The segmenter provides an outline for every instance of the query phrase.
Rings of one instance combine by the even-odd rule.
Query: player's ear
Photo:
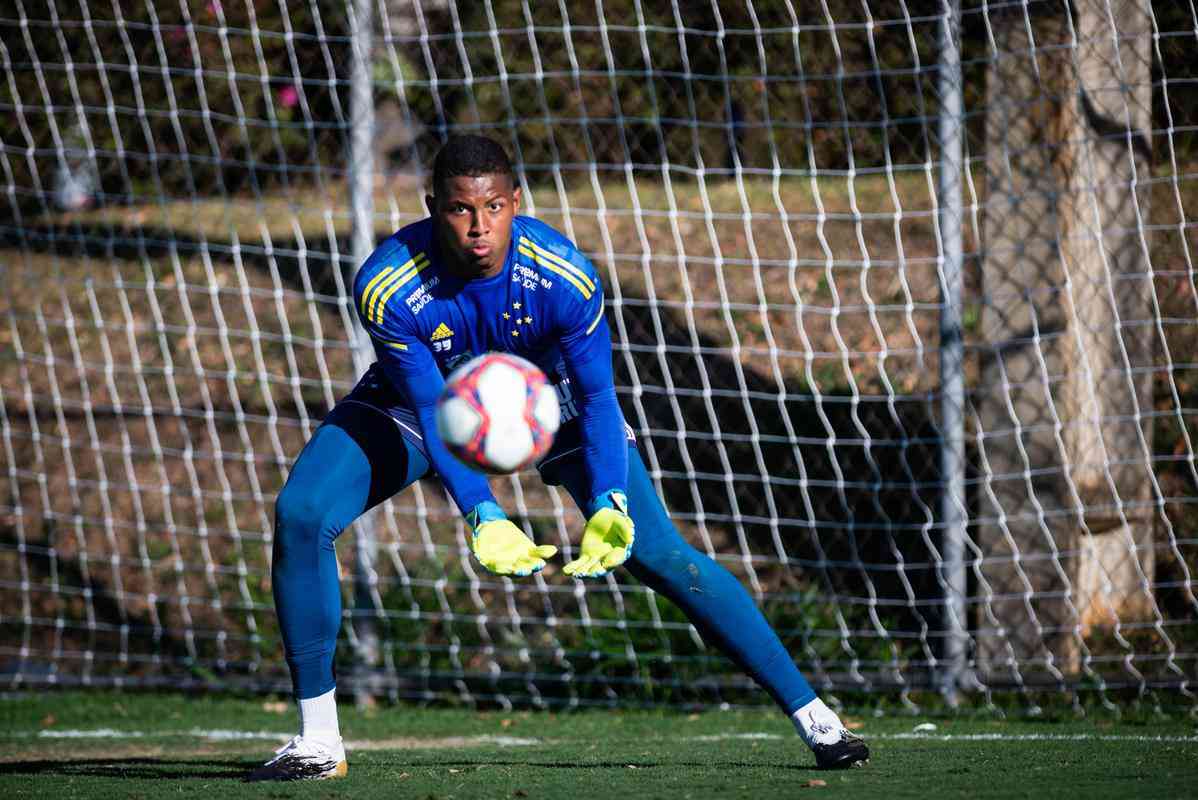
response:
[[[520,209],[521,199],[522,195],[520,186],[516,186],[513,190],[512,195],[513,213],[518,213]]]

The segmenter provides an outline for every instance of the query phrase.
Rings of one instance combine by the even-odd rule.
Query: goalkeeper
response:
[[[671,523],[656,493],[616,400],[611,365],[612,352],[599,278],[593,266],[565,237],[541,222],[518,215],[521,194],[504,148],[483,136],[451,137],[435,158],[429,218],[403,228],[380,245],[356,274],[354,302],[378,357],[356,387],[331,411],[300,455],[277,501],[273,567],[274,597],[300,717],[301,732],[249,777],[256,779],[326,778],[346,775],[346,758],[337,720],[333,658],[342,616],[334,540],[355,518],[427,474],[437,473],[468,521],[474,555],[490,572],[524,576],[542,569],[557,548],[534,543],[503,514],[484,477],[455,460],[438,437],[433,416],[445,373],[470,357],[490,351],[509,351],[537,363],[556,385],[564,416],[552,450],[537,466],[546,484],[564,486],[587,517],[578,557],[564,566],[566,574],[593,579],[622,564],[638,579],[679,606],[708,643],[720,649],[771,694],[825,769],[864,764],[869,750],[816,695],[746,591],[727,571],[689,545]]]

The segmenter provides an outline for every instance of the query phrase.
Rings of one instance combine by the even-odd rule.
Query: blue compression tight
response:
[[[358,516],[424,475],[430,466],[422,454],[401,436],[394,421],[378,410],[356,403],[342,403],[333,410],[303,449],[277,501],[272,566],[272,587],[285,653],[297,699],[321,696],[335,686],[333,663],[335,647],[341,623],[341,598],[334,540]]]
[[[670,520],[636,448],[630,445],[627,485],[628,507],[636,528],[632,554],[624,565],[637,579],[678,606],[708,644],[716,647],[770,693],[775,702],[789,715],[817,697],[746,590],[727,570],[686,542]],[[557,475],[581,509],[587,507],[585,466],[580,459],[568,463]]]
[[[342,615],[334,540],[357,516],[423,476],[430,469],[427,459],[401,435],[395,423],[382,413],[359,403],[342,403],[332,412],[301,453],[277,502],[273,570],[273,590],[287,660],[298,699],[319,696],[334,687],[333,656]],[[628,484],[629,508],[637,529],[633,553],[624,566],[639,580],[677,605],[709,644],[718,648],[768,691],[778,705],[789,715],[816,696],[747,592],[727,570],[689,545],[670,521],[635,447],[630,445]],[[581,508],[586,505],[586,471],[580,456],[560,459],[545,479],[564,485]]]

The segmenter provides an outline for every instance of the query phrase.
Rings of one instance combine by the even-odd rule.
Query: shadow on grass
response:
[[[340,262],[346,271],[343,280],[350,280],[357,268],[348,255],[351,251],[349,239],[318,234],[304,240],[279,238],[267,244],[259,241],[222,241],[194,235],[171,228],[148,226],[121,228],[110,222],[85,223],[75,222],[68,225],[35,225],[0,231],[0,245],[31,252],[53,253],[63,258],[119,259],[136,262],[151,261],[179,256],[184,258],[207,257],[219,266],[241,263],[260,269],[268,274],[276,270],[283,283],[299,291],[305,291],[306,282],[317,295],[336,296],[339,290],[334,268]],[[376,243],[386,239],[384,235],[376,237]]]
[[[229,760],[184,760],[135,757],[114,759],[98,758],[75,760],[49,759],[0,763],[0,776],[59,777],[66,778],[89,777],[169,781],[182,780],[230,780],[243,781],[258,763]],[[544,761],[523,759],[439,760],[429,764],[402,757],[394,759],[372,759],[359,767],[452,768],[471,769],[482,765],[571,771],[680,769],[783,770],[798,774],[820,772],[814,765],[743,761],[665,761],[645,760],[582,762],[563,760]]]
[[[16,775],[31,776],[90,777],[102,777],[167,780],[200,779],[244,779],[256,764],[224,760],[183,760],[137,757],[133,758],[99,758],[75,760],[51,759],[0,763],[0,776]]]
[[[636,769],[671,769],[686,768],[709,769],[756,769],[783,770],[803,773],[810,772],[823,772],[813,764],[780,764],[764,759],[760,761],[683,761],[667,760],[663,761],[643,760],[580,762],[565,760],[542,760],[485,758],[478,760],[458,760],[450,761],[438,760],[432,763],[412,763],[404,760],[404,766],[434,767],[477,768],[481,766],[504,766],[543,769],[588,770],[611,769],[619,770]]]

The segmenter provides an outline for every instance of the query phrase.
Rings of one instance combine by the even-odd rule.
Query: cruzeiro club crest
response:
[[[532,330],[523,326],[531,325],[533,319],[524,308],[521,302],[517,301],[512,303],[511,310],[503,311],[501,315],[503,321],[501,324],[507,329],[510,336],[516,338],[520,337],[522,329],[528,331]]]

